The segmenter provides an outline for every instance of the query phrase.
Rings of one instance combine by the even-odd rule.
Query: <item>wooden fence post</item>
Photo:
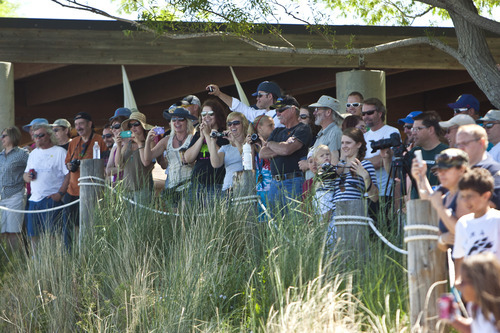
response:
[[[336,215],[335,222],[336,232],[338,243],[338,249],[343,252],[346,252],[347,257],[354,259],[353,257],[366,259],[368,258],[369,250],[368,246],[369,240],[369,233],[370,227],[365,219],[360,219],[352,218],[346,219],[342,216],[353,216],[366,217],[366,210],[364,200],[356,200],[341,201],[336,203]]]
[[[410,316],[411,328],[417,324],[423,327],[423,331],[430,332],[435,330],[436,320],[427,320],[428,316],[436,318],[438,314],[437,301],[439,297],[446,289],[446,284],[441,284],[436,286],[432,293],[426,309],[425,301],[428,291],[434,282],[447,280],[446,257],[446,253],[439,250],[437,245],[438,225],[438,218],[437,213],[433,208],[429,200],[411,200],[407,202],[407,225],[405,229],[407,233],[405,240],[407,242],[408,256],[408,271],[410,310]]]
[[[79,222],[80,226],[79,231],[79,247],[81,248],[84,237],[92,236],[94,221],[94,212],[97,206],[98,199],[102,196],[104,187],[97,185],[85,185],[80,187],[80,207]],[[87,159],[81,160],[80,171],[80,178],[92,176],[97,178],[104,179],[104,160],[100,159]],[[91,179],[83,179],[81,183],[90,183],[103,184],[102,181]]]

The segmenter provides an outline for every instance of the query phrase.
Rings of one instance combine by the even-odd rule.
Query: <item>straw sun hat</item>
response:
[[[129,130],[128,124],[131,122],[139,121],[144,129],[145,130],[149,130],[155,127],[146,123],[146,117],[143,113],[139,112],[132,112],[129,118],[129,119],[126,120],[122,122],[121,127],[122,131],[126,131]]]

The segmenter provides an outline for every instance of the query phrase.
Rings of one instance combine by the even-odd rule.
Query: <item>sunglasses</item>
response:
[[[113,134],[105,134],[101,136],[105,139],[108,139],[113,137]]]
[[[456,114],[467,111],[470,109],[468,108],[456,108],[454,109],[453,109],[455,114]]]
[[[357,102],[355,103],[346,103],[346,106],[347,108],[352,107],[359,107],[359,106],[363,104],[358,102]]]
[[[370,110],[368,111],[363,111],[362,114],[363,116],[368,115],[372,115],[378,110]]]
[[[489,129],[490,129],[495,125],[499,123],[494,122],[496,123],[486,123],[484,124],[484,128]]]
[[[41,134],[34,134],[33,136],[35,139],[40,138],[46,137],[44,136],[47,134],[43,133]]]
[[[404,125],[403,128],[410,130],[412,129],[413,125]]]
[[[293,107],[293,106],[286,105],[288,106],[284,106],[278,109],[276,109],[276,112],[281,113]]]
[[[306,119],[310,118],[310,116],[305,114],[301,114],[298,116],[302,119]]]
[[[134,127],[138,127],[141,126],[141,123],[139,122],[132,123],[130,122],[129,121],[128,128]]]
[[[261,98],[265,96],[269,95],[269,93],[258,93],[256,96],[257,98]]]
[[[120,129],[121,128],[121,124],[114,124],[116,125],[112,125],[111,128],[114,129]]]
[[[227,122],[227,127],[232,127],[230,126],[234,125],[236,126],[241,124],[241,121],[237,120],[231,122]]]
[[[184,118],[176,117],[172,117],[171,120],[173,122],[179,121],[180,122],[186,121],[186,119]]]
[[[201,115],[204,116],[210,115],[210,116],[214,115],[214,111],[203,111],[202,110]]]

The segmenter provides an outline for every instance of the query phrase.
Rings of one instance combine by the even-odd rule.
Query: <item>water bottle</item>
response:
[[[244,170],[251,170],[253,169],[252,156],[251,149],[251,145],[247,143],[246,142],[243,146],[243,166]]]
[[[96,142],[98,141],[94,142],[93,151],[93,159],[98,159],[102,158],[100,156],[100,148],[98,142]]]

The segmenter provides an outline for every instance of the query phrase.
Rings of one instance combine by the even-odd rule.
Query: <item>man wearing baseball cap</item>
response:
[[[479,111],[480,105],[478,100],[473,95],[469,94],[462,94],[457,98],[456,102],[447,105],[454,110],[454,115],[461,114],[467,114],[476,120],[480,118]]]
[[[70,139],[71,125],[68,120],[61,118],[62,119],[58,119],[52,124],[51,124],[54,135],[56,138],[58,145],[63,148],[67,151],[69,146]]]
[[[404,118],[398,119],[398,124],[404,125],[403,126],[404,132],[406,136],[405,142],[404,142],[406,146],[408,149],[412,149],[415,139],[412,131],[414,120],[413,118],[418,115],[422,113],[422,111],[412,111]]]
[[[272,105],[276,104],[277,100],[281,97],[281,89],[276,83],[269,81],[264,81],[259,84],[256,92],[251,95],[256,97],[256,109],[243,103],[237,99],[222,92],[218,86],[214,84],[209,84],[206,88],[209,95],[213,95],[220,98],[226,105],[228,105],[231,111],[235,111],[243,113],[249,122],[253,122],[255,118],[263,114],[270,116],[275,121],[275,127],[284,127],[280,122],[274,109],[270,109]]]
[[[94,128],[91,116],[85,112],[80,112],[75,116],[74,121],[75,128],[79,136],[78,138],[74,138],[69,144],[67,153],[65,163],[70,173],[70,179],[68,188],[63,200],[64,204],[75,201],[79,199],[80,191],[78,183],[78,178],[80,178],[80,164],[81,160],[93,158],[93,150],[94,142],[98,143],[101,152],[107,151],[107,147],[100,135],[94,133]],[[79,205],[75,204],[64,209],[64,216],[66,225],[69,229],[67,231],[65,237],[68,242],[68,232],[74,227],[78,228],[79,224]]]
[[[456,134],[459,127],[463,125],[471,124],[475,124],[475,120],[467,114],[458,114],[447,121],[440,121],[439,124],[442,129],[443,129],[445,138],[449,141],[449,147],[456,148]]]
[[[488,152],[495,161],[500,162],[500,110],[489,110],[484,117],[478,119],[478,123],[482,124],[487,133],[488,137],[488,141],[494,145]]]

